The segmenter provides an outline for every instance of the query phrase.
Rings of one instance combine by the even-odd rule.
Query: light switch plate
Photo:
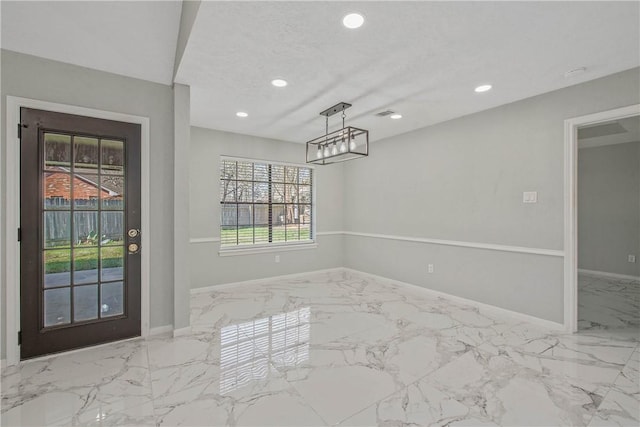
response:
[[[532,191],[528,192],[523,192],[523,203],[537,203],[537,192],[535,191]]]

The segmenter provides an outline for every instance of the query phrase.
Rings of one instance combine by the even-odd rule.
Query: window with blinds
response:
[[[313,208],[313,169],[306,167],[253,160],[226,158],[222,157],[220,166],[221,248],[228,248],[244,246],[266,246],[293,243],[312,242],[313,238],[312,220]]]

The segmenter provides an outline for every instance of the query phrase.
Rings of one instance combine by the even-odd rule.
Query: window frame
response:
[[[219,156],[217,183],[218,183],[217,202],[220,210],[218,217],[218,230],[220,237],[219,252],[219,256],[227,256],[287,251],[296,250],[304,250],[317,248],[316,236],[317,232],[316,225],[316,185],[315,172],[316,168],[312,165],[268,160],[224,155]],[[220,170],[224,161],[245,162],[264,164],[279,166],[292,167],[308,169],[311,171],[311,200],[310,205],[311,209],[310,238],[305,240],[298,240],[279,242],[253,243],[244,243],[233,245],[223,246],[222,239],[222,205],[220,194],[222,182]],[[271,205],[282,205],[286,203],[274,203],[272,200]],[[243,204],[236,201],[235,204]]]

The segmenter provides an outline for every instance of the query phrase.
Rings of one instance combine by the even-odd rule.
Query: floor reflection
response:
[[[272,368],[294,366],[309,360],[310,318],[310,307],[304,307],[297,310],[222,328],[221,334],[220,389],[221,394],[228,393],[250,382],[266,378]]]
[[[578,330],[583,331],[604,330],[619,333],[627,332],[633,336],[638,336],[640,329],[640,281],[627,279],[602,277],[583,274],[579,274],[578,281]]]

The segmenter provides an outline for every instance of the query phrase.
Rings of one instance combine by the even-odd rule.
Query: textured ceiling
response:
[[[176,81],[192,86],[192,125],[303,143],[324,132],[324,119],[317,113],[342,100],[354,104],[347,113],[347,123],[370,130],[373,141],[599,77],[640,66],[640,2],[623,2],[230,2],[206,1],[201,4],[176,75]],[[171,84],[182,3],[174,1],[138,1],[22,2],[2,1],[2,48],[165,84]],[[362,13],[367,21],[358,30],[348,30],[341,25],[343,15],[355,11]],[[390,109],[404,115],[400,121],[378,116],[374,113]],[[482,83],[493,83],[493,91],[476,95],[472,89]],[[276,77],[286,78],[290,85],[279,90],[268,83]],[[584,66],[587,72],[565,79],[565,71]],[[240,120],[234,113],[243,110],[250,116]],[[330,128],[339,127],[339,117],[333,116]]]
[[[624,70],[639,66],[639,2],[202,2],[175,80],[192,86],[192,125],[299,142],[303,142],[324,132],[324,122],[319,112],[340,101],[353,103],[348,112],[348,124],[369,129],[373,140],[379,139]],[[342,16],[351,11],[361,12],[367,19],[359,30],[348,30],[341,25]],[[374,117],[375,113],[388,109],[403,114],[402,120]],[[289,86],[279,90],[268,83],[277,76],[289,80]],[[494,90],[477,95],[472,89],[482,83],[492,83]],[[565,71],[583,66],[588,68],[586,72],[571,78],[564,78]],[[249,113],[249,118],[241,119],[234,115],[239,110]]]
[[[139,1],[135,2],[115,1],[2,1],[0,5],[2,9],[2,48],[95,69],[165,84],[171,84],[181,9],[181,1]]]

